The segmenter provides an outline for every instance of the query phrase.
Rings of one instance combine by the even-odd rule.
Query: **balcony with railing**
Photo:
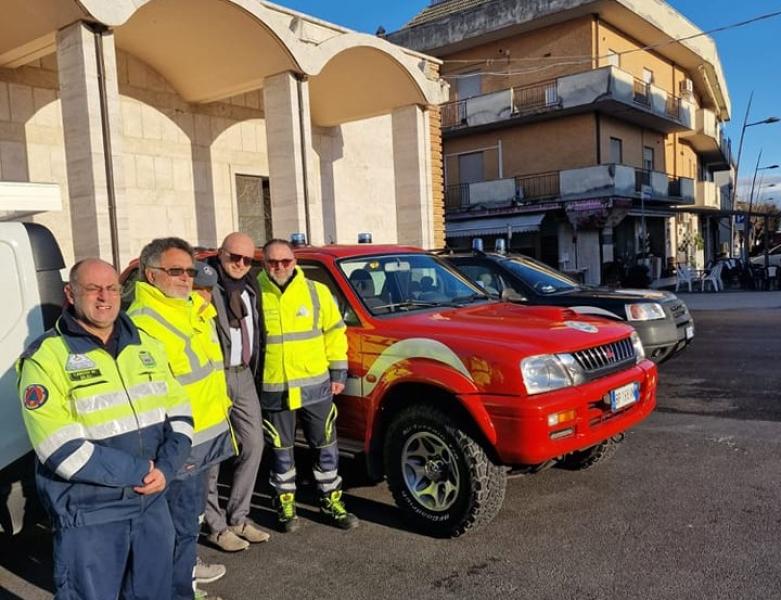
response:
[[[472,183],[455,184],[447,186],[445,196],[446,211],[450,213],[469,210],[479,206],[488,207],[514,203],[519,204],[532,203],[548,199],[559,197],[559,172],[544,173]]]
[[[560,171],[560,192],[562,200],[569,200],[614,197],[640,198],[644,194],[646,200],[676,205],[693,204],[695,199],[694,181],[688,178],[674,177],[662,172],[651,171],[620,164],[607,164],[575,169]]]
[[[472,210],[476,208],[493,208],[558,200],[573,200],[618,197],[639,199],[643,194],[646,201],[663,203],[667,205],[689,205],[695,203],[695,185],[693,179],[670,176],[666,173],[641,169],[625,165],[607,164],[582,168],[447,186],[445,196],[446,212],[450,214]]]
[[[723,192],[719,185],[711,181],[696,181],[696,206],[717,210],[722,208]]]
[[[697,108],[695,115],[694,129],[680,133],[680,137],[688,142],[696,152],[700,155],[703,162],[709,165],[711,169],[724,170],[729,169],[733,164],[730,140],[724,136],[721,124],[714,111],[706,108]]]
[[[613,66],[608,66],[531,85],[511,88],[448,103],[442,105],[442,126],[446,135],[454,135],[457,131],[474,127],[500,125],[505,121],[544,118],[553,114],[574,114],[595,110],[616,116],[622,120],[667,133],[685,131],[694,128],[695,108],[689,101],[673,95],[652,84],[644,82]]]

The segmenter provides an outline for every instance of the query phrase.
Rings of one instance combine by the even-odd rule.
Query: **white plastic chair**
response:
[[[724,264],[720,262],[711,268],[709,272],[703,275],[699,280],[701,284],[701,291],[704,291],[705,285],[708,281],[712,284],[714,291],[724,290],[724,285],[721,279],[721,272]]]
[[[676,268],[676,284],[675,289],[676,293],[679,289],[679,286],[682,284],[688,285],[689,292],[692,292],[692,285],[694,278],[694,274],[690,268],[686,265],[677,265]]]

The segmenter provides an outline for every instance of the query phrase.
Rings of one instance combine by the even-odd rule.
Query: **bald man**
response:
[[[54,526],[54,578],[56,599],[102,600],[121,597],[152,600],[171,597],[174,528],[163,492],[189,454],[194,431],[189,399],[168,368],[168,358],[162,345],[136,326],[120,309],[121,289],[115,269],[100,259],[86,259],[73,266],[65,292],[68,303],[55,325],[27,349],[17,362],[18,386],[24,422],[36,454],[36,480],[38,492]]]
[[[205,518],[211,542],[225,551],[233,552],[245,549],[252,543],[266,542],[270,536],[256,525],[249,517],[250,506],[263,450],[263,439],[258,387],[265,342],[265,334],[255,277],[249,275],[255,255],[254,241],[245,233],[235,232],[226,236],[213,263],[218,275],[218,282],[212,289],[212,300],[217,312],[217,330],[224,357],[228,391],[233,403],[230,418],[239,447],[239,455],[235,458],[233,476],[229,499],[225,510],[219,504],[217,485],[219,466],[212,467],[209,476],[209,488]]]

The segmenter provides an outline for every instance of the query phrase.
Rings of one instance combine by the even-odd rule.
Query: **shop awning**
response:
[[[450,238],[467,237],[486,235],[501,235],[510,232],[514,234],[538,231],[546,213],[530,214],[496,217],[480,219],[471,219],[460,221],[447,221],[446,226],[446,237]]]

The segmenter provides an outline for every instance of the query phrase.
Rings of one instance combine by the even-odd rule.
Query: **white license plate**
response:
[[[694,325],[690,325],[686,327],[685,332],[686,339],[689,340],[693,338],[694,336]]]
[[[611,407],[611,410],[616,411],[634,403],[639,399],[639,385],[636,383],[631,383],[610,392],[609,393],[606,399],[609,403]]]

